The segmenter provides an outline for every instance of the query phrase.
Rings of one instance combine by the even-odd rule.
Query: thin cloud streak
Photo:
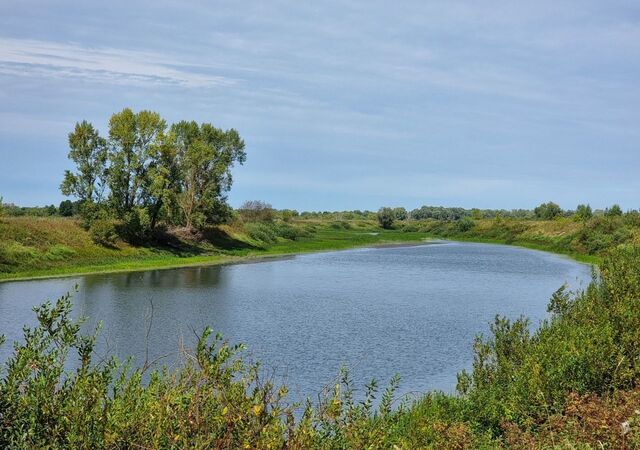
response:
[[[190,88],[202,88],[233,85],[239,81],[222,76],[199,74],[189,70],[180,70],[176,61],[158,53],[108,48],[93,48],[77,45],[31,40],[1,38],[0,43],[0,73],[7,75],[53,76],[59,78],[79,78],[95,82],[149,86],[150,85],[171,85]]]

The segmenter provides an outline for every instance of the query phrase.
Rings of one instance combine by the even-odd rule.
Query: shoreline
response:
[[[304,250],[289,252],[245,255],[241,256],[216,255],[187,257],[183,259],[199,259],[181,262],[165,258],[157,260],[140,260],[122,264],[133,264],[140,263],[139,267],[117,267],[117,264],[112,266],[86,266],[86,270],[79,269],[78,271],[59,273],[46,273],[39,275],[26,275],[22,276],[18,273],[16,277],[0,278],[0,284],[14,282],[23,282],[52,279],[68,278],[80,276],[122,273],[133,273],[137,272],[186,268],[218,266],[241,264],[251,264],[291,258],[299,255],[334,252],[366,248],[386,248],[419,246],[434,243],[434,238],[426,237],[421,240],[373,243],[362,245],[356,245],[340,248],[335,248]],[[168,264],[154,264],[154,262],[172,261]]]
[[[134,261],[120,263],[123,267],[118,267],[119,264],[100,266],[87,266],[84,270],[80,268],[76,271],[57,273],[46,273],[30,275],[24,275],[18,274],[14,277],[0,278],[0,283],[21,282],[52,279],[67,278],[90,275],[125,273],[186,268],[203,267],[259,263],[292,258],[299,255],[342,251],[367,248],[396,248],[438,244],[442,242],[467,242],[494,245],[502,245],[540,251],[566,257],[576,262],[593,266],[598,264],[599,258],[594,256],[577,254],[569,254],[548,249],[543,246],[517,242],[509,243],[488,239],[469,239],[459,238],[449,239],[436,236],[426,236],[420,240],[400,241],[391,241],[335,248],[302,250],[290,252],[243,255],[239,256],[227,255],[215,255],[186,257],[182,263],[177,257],[175,261],[166,258]]]

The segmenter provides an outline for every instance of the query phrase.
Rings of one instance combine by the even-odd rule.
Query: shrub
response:
[[[621,207],[617,204],[613,204],[610,208],[606,208],[604,214],[606,216],[610,217],[614,217],[621,216],[623,213]]]
[[[637,307],[637,300],[640,296],[640,249],[624,247],[610,252],[603,261],[599,275],[584,292],[572,294],[561,288],[555,293],[549,305],[552,316],[533,334],[526,319],[509,320],[497,317],[491,328],[491,335],[488,339],[478,338],[474,345],[475,354],[472,373],[462,372],[459,376],[458,389],[471,403],[475,418],[481,424],[498,434],[504,419],[525,429],[541,422],[551,414],[561,414],[570,393],[607,395],[617,390],[633,388],[640,378],[640,313]]]
[[[48,302],[35,309],[39,325],[33,328],[24,327],[24,341],[15,344],[14,354],[6,363],[0,379],[0,448],[284,448],[286,423],[293,420],[292,408],[282,404],[286,388],[275,388],[271,382],[258,377],[258,366],[245,364],[240,355],[243,345],[231,346],[207,329],[201,335],[193,356],[174,375],[165,370],[145,374],[145,368],[131,369],[110,358],[106,362],[92,361],[96,335],[80,336],[80,323],[71,319],[71,303],[68,294],[53,305]],[[78,368],[70,373],[66,368],[72,362]]]
[[[89,229],[89,233],[94,243],[108,247],[114,247],[116,244],[118,236],[116,229],[116,224],[114,220],[110,219],[100,219],[93,221]]]
[[[385,229],[391,229],[394,222],[396,218],[396,216],[393,209],[388,207],[380,208],[377,214],[377,218],[380,226]]]
[[[58,208],[59,215],[63,217],[70,217],[74,215],[74,207],[73,203],[69,200],[65,200],[60,203],[60,204]]]
[[[271,222],[274,218],[274,209],[270,204],[263,201],[255,200],[245,202],[239,209],[240,214],[245,222]]]
[[[277,242],[277,234],[273,227],[265,223],[251,223],[246,225],[246,229],[249,236],[253,240],[261,242],[265,244],[273,244]]]
[[[537,218],[545,220],[550,220],[562,215],[563,211],[558,205],[552,202],[547,202],[549,203],[544,203],[540,205],[534,209],[534,213]]]
[[[138,245],[145,243],[150,239],[152,231],[151,226],[151,221],[147,209],[141,208],[135,208],[126,214],[123,222],[118,228],[118,234],[124,238],[127,242]],[[196,221],[197,213],[194,213],[194,224]]]
[[[469,217],[464,217],[458,221],[457,224],[457,229],[461,232],[466,232],[471,230],[475,225],[475,223],[473,219]]]

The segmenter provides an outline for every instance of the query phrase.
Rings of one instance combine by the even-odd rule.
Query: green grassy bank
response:
[[[586,221],[577,221],[571,218],[558,218],[553,220],[507,219],[413,220],[396,221],[391,229],[383,229],[372,219],[345,219],[338,213],[324,217],[277,219],[266,222],[245,222],[239,220],[193,233],[179,229],[165,230],[145,245],[134,246],[119,240],[109,247],[95,243],[90,234],[75,219],[55,217],[0,217],[0,281],[104,272],[129,271],[230,263],[259,258],[390,244],[417,243],[429,239],[444,239],[514,245],[563,254],[582,262],[598,264],[606,251],[622,244],[640,245],[640,224],[635,216],[594,217]]]
[[[254,259],[289,255],[303,253],[346,249],[355,247],[422,242],[428,237],[424,232],[405,232],[401,230],[382,230],[372,221],[339,222],[331,221],[300,221],[295,223],[245,224],[237,223],[218,227],[197,235],[175,233],[164,237],[161,242],[145,246],[133,246],[121,241],[109,248],[93,242],[88,232],[73,219],[28,217],[0,217],[0,281],[74,275],[79,274],[143,270],[230,263]]]

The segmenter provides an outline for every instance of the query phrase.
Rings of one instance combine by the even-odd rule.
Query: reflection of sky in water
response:
[[[513,247],[477,244],[448,243],[427,246],[370,249],[314,254],[256,264],[245,264],[79,277],[74,278],[0,284],[0,331],[10,340],[20,338],[22,325],[35,322],[30,308],[47,298],[53,299],[79,284],[80,290],[74,297],[75,313],[88,316],[87,330],[99,320],[105,322],[98,349],[99,356],[111,351],[122,358],[133,355],[138,362],[144,361],[148,311],[153,302],[153,321],[148,345],[151,359],[165,355],[163,363],[175,364],[181,340],[192,347],[195,335],[208,325],[231,341],[247,343],[250,357],[261,360],[264,367],[286,379],[294,397],[313,395],[334,378],[342,364],[348,364],[359,386],[374,376],[383,383],[399,372],[402,377],[401,392],[435,389],[453,390],[456,371],[471,365],[471,341],[498,313],[513,317],[525,314],[535,323],[546,316],[546,304],[551,294],[566,281],[573,287],[584,286],[590,276],[589,267],[555,255]],[[0,351],[3,361],[11,349],[7,344]]]

